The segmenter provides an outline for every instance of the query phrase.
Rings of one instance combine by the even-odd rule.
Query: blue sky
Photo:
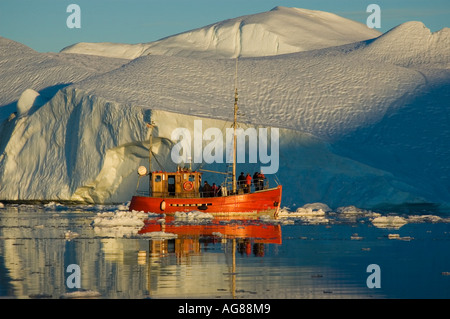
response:
[[[434,32],[450,25],[450,0],[444,0],[334,0],[224,0],[95,0],[0,0],[0,35],[24,44],[40,52],[57,52],[66,46],[79,42],[104,42],[137,43],[154,41],[164,37],[203,26],[226,19],[270,10],[277,5],[327,11],[365,24],[369,15],[366,11],[367,6],[372,3],[380,5],[381,11],[381,33],[407,21],[421,21]],[[71,14],[66,12],[67,6],[72,3],[81,6],[81,29],[69,29],[66,24],[67,17]]]

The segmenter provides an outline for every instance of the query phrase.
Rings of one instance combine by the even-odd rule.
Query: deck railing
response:
[[[217,193],[213,194],[213,192],[207,193],[200,191],[185,192],[181,193],[169,192],[152,192],[152,197],[156,197],[187,198],[212,197],[217,197],[231,195],[232,182],[223,182]],[[238,182],[237,189],[238,194],[252,193],[269,188],[269,181],[265,179],[263,183],[252,183],[248,189],[247,184],[240,185]],[[138,190],[136,193],[141,196],[149,196],[149,191],[142,191]]]

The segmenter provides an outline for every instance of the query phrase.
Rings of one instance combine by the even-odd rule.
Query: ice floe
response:
[[[390,228],[397,229],[401,227],[406,224],[407,224],[407,220],[405,218],[398,216],[382,216],[374,218],[371,222],[374,226],[380,228]]]
[[[210,220],[214,218],[214,216],[208,213],[197,211],[192,211],[190,212],[176,212],[174,216],[176,220],[189,221],[206,221]]]
[[[329,219],[325,218],[325,213],[324,209],[328,211],[329,207],[326,205],[318,205],[318,203],[313,204],[308,204],[296,209],[296,211],[290,211],[287,207],[283,208],[279,210],[278,218],[295,218],[299,219],[304,222],[311,224],[329,223]]]
[[[93,224],[94,226],[103,227],[126,226],[134,227],[133,226],[141,227],[145,224],[143,220],[149,216],[148,213],[133,211],[129,212],[130,211],[117,211],[115,212],[110,212],[98,213],[96,218],[94,219]]]
[[[370,223],[374,226],[380,228],[390,228],[397,229],[409,223],[446,223],[450,222],[450,218],[430,214],[418,215],[409,215],[389,213],[388,215],[373,211],[359,208],[353,205],[340,207],[334,210],[329,208],[326,204],[316,203],[312,204],[307,204],[302,207],[298,208],[294,211],[287,207],[280,209],[278,216],[278,220],[287,220],[310,224],[316,224],[325,223],[329,224],[348,223]]]
[[[400,240],[409,241],[415,238],[408,236],[403,236],[403,237],[398,234],[388,234],[388,239],[395,240]]]
[[[159,216],[158,214],[150,213],[146,213],[142,211],[133,211],[118,210],[111,212],[101,212],[97,214],[91,224],[94,228],[95,233],[99,236],[106,237],[123,237],[136,235],[140,229],[144,226],[144,220],[149,217]]]
[[[436,215],[412,215],[407,217],[409,218],[407,219],[409,223],[424,223],[422,222],[435,223],[440,222],[446,220]]]
[[[91,290],[76,290],[78,291],[68,292],[66,293],[61,296],[61,299],[86,299],[97,298],[101,297],[101,293]]]

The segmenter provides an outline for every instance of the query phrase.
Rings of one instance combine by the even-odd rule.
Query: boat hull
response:
[[[281,202],[282,187],[280,184],[278,187],[250,193],[236,195],[213,197],[185,198],[161,197],[133,196],[129,208],[131,210],[149,212],[163,214],[173,214],[177,212],[187,212],[195,210],[199,210],[217,216],[227,216],[233,214],[239,215],[244,214],[244,215],[264,213],[277,214],[279,210]]]

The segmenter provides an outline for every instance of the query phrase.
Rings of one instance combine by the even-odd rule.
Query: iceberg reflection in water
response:
[[[277,298],[450,298],[450,254],[448,247],[450,240],[450,224],[448,218],[434,215],[385,216],[351,207],[334,212],[320,207],[306,206],[296,211],[283,210],[280,218],[240,219],[215,219],[205,213],[195,212],[179,214],[172,218],[157,215],[126,211],[127,206],[65,206],[52,203],[45,205],[6,205],[0,209],[0,297],[29,298]],[[371,274],[366,271],[369,264],[376,264],[380,267],[381,288],[367,288],[366,280]],[[71,273],[66,271],[70,264],[78,264],[80,271],[80,288],[68,288],[67,281]]]

